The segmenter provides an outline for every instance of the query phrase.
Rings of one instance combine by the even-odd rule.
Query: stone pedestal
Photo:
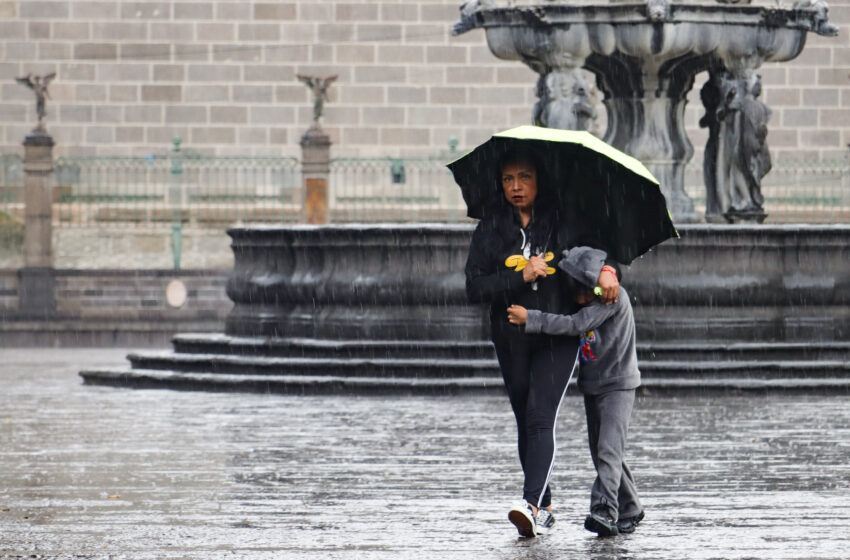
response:
[[[307,337],[337,339],[486,340],[487,318],[481,306],[470,306],[466,299],[464,269],[472,228],[468,225],[388,224],[384,225],[275,226],[229,229],[235,262],[227,287],[227,295],[236,304],[227,319],[226,334],[237,336]]]
[[[723,215],[727,222],[733,224],[759,224],[763,223],[767,216],[765,212],[759,209],[758,210],[746,211],[729,211]]]
[[[305,221],[309,224],[326,224],[328,220],[328,186],[330,170],[330,137],[315,123],[302,137],[300,142],[302,149],[302,175],[304,190],[304,203]]]
[[[53,171],[53,158],[52,149],[54,142],[51,136],[44,130],[36,129],[27,136],[24,142],[24,188],[25,210],[24,266],[19,272],[19,310],[23,315],[38,318],[46,318],[55,314],[56,310],[54,289],[55,285],[52,251],[52,207],[51,178]]]
[[[486,306],[470,305],[466,297],[464,269],[473,225],[386,225],[277,226],[229,229],[235,261],[226,292],[235,305],[227,319],[227,335],[350,340],[486,341],[490,335]],[[682,238],[667,241],[625,268],[624,283],[634,304],[638,339],[641,343],[672,343],[847,340],[850,333],[850,279],[846,273],[850,226],[683,225],[679,229]]]

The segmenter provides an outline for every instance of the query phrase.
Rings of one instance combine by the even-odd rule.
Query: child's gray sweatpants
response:
[[[635,396],[635,389],[611,391],[597,395],[585,395],[584,399],[587,422],[589,447],[597,476],[591,490],[591,511],[600,506],[605,506],[615,520],[635,516],[643,510],[638,497],[633,477],[623,458],[629,423]]]

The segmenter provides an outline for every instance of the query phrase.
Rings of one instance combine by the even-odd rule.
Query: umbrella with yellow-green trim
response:
[[[591,239],[617,261],[626,264],[664,240],[678,236],[657,181],[640,161],[616,149],[588,132],[528,126],[521,126],[492,135],[490,139],[448,165],[461,189],[471,218],[481,219],[507,204],[501,185],[499,163],[510,152],[530,153],[538,168],[538,200],[543,198],[557,208],[558,218],[567,229],[577,232],[575,239]]]

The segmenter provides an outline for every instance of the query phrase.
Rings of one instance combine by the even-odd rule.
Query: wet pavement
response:
[[[600,540],[581,528],[593,475],[586,443],[581,399],[567,399],[558,424],[558,462],[553,480],[557,521],[555,532],[536,540],[518,539],[506,519],[507,507],[519,494],[521,478],[514,450],[513,420],[506,399],[499,397],[312,397],[116,389],[81,385],[79,369],[123,364],[126,350],[0,350],[0,558],[255,559],[415,559],[708,558],[847,558],[850,553],[850,397],[801,395],[640,397],[635,406],[628,455],[648,516],[635,534]]]

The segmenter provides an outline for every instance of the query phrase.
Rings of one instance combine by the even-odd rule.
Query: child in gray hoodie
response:
[[[525,326],[526,333],[543,333],[551,335],[581,335],[579,358],[580,362],[578,385],[584,396],[590,452],[597,475],[591,490],[591,512],[585,520],[585,528],[602,536],[633,532],[644,516],[632,475],[623,458],[629,421],[635,397],[635,390],[640,384],[635,345],[635,326],[628,294],[621,285],[618,301],[606,306],[594,296],[593,288],[605,263],[606,253],[589,247],[578,247],[564,251],[558,266],[573,280],[573,291],[576,302],[585,307],[573,315],[550,314],[513,305],[507,309],[510,323]],[[572,364],[564,364],[566,372]]]

